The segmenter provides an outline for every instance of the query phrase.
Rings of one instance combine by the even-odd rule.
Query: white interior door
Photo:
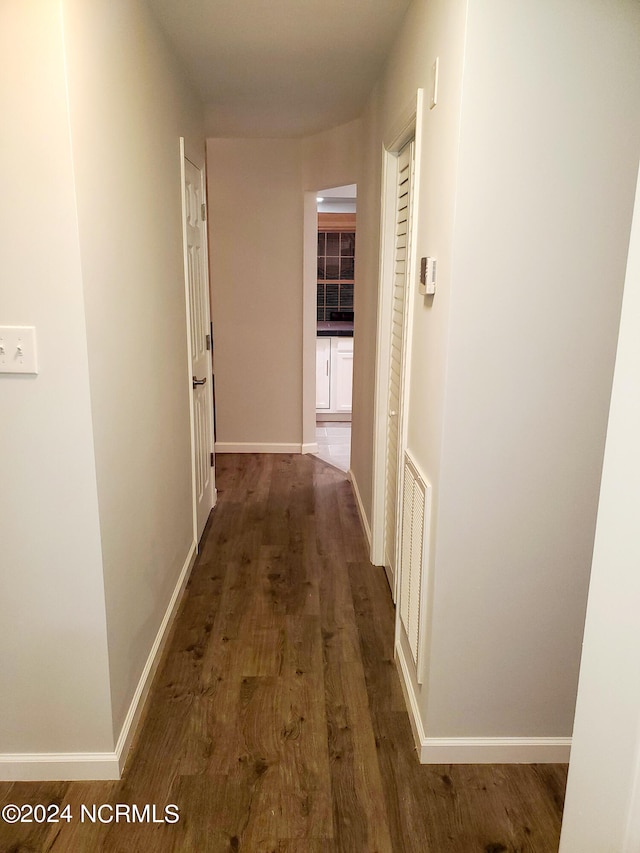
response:
[[[193,432],[194,530],[198,543],[201,537],[207,520],[215,501],[212,371],[207,251],[204,193],[204,177],[202,171],[184,156],[184,199],[183,204],[186,283],[187,281],[191,372],[192,428]]]
[[[407,310],[407,271],[409,263],[413,182],[414,141],[405,144],[398,156],[397,185],[395,216],[395,239],[391,337],[389,368],[385,478],[385,563],[392,590],[395,586],[397,562],[397,535],[398,487],[401,445],[400,430],[405,353],[405,334]]]

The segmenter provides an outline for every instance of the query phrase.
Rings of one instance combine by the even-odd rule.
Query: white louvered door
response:
[[[195,506],[197,541],[201,538],[207,520],[214,503],[215,490],[213,460],[213,416],[212,367],[210,347],[210,316],[206,243],[206,224],[204,220],[204,182],[201,170],[185,158],[184,163],[185,176],[184,219],[186,250],[186,273],[188,281],[188,299],[193,398],[193,427],[195,494]]]
[[[388,401],[388,408],[385,474],[385,563],[392,582],[392,590],[395,583],[397,564],[398,490],[400,457],[400,421],[404,368],[404,347],[407,306],[407,274],[409,262],[414,163],[414,144],[412,140],[399,152],[396,201],[394,266]]]

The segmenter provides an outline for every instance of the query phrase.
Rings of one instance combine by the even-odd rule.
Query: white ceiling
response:
[[[318,191],[316,195],[329,199],[355,199],[357,196],[357,185],[354,184],[324,189]]]
[[[338,213],[356,212],[357,184],[348,185],[324,189],[317,192],[317,198],[322,198],[322,202],[317,202],[317,212]]]
[[[147,0],[184,64],[205,105],[207,136],[303,136],[344,123],[358,116],[379,73],[410,0]]]

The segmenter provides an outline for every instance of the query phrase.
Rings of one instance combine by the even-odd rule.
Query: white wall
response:
[[[205,161],[201,109],[146,6],[137,0],[64,0],[71,119],[88,345],[92,410],[106,600],[114,732],[117,738],[173,591],[193,545],[189,405],[181,209],[180,136],[185,136],[188,155],[200,166]]]
[[[0,204],[1,323],[37,326],[40,372],[37,377],[0,377],[3,424],[1,445],[2,664],[0,668],[0,776],[81,774],[85,758],[91,775],[118,771],[113,751],[177,581],[192,548],[191,465],[182,238],[179,136],[187,137],[189,155],[202,164],[204,149],[199,107],[145,6],[138,2],[79,0],[10,2],[0,8],[0,43],[4,73],[0,85],[3,198]],[[38,61],[25,62],[24,45]]]
[[[4,71],[0,77],[0,111],[3,116],[0,149],[2,197],[0,201],[0,324],[36,325],[40,371],[38,377],[0,375],[0,544],[0,753],[59,753],[113,750],[99,522],[93,447],[85,321],[70,144],[60,3],[49,0],[5,0],[0,7],[0,52]],[[36,61],[25,61],[26,45]]]
[[[426,737],[563,737],[571,734],[585,602],[640,133],[637,3],[629,2],[512,3],[477,0],[446,3],[415,0],[363,119],[366,148],[359,194],[360,297],[355,332],[362,344],[360,371],[354,378],[354,406],[365,415],[353,422],[353,468],[366,511],[371,513],[371,467],[381,150],[420,85],[429,93],[431,63],[440,57],[439,98],[435,110],[425,109],[416,253],[439,259],[436,297],[412,296],[408,447],[434,489],[428,681],[422,688],[410,678]]]
[[[639,668],[640,556],[638,486],[640,479],[640,337],[640,184],[637,192],[623,303],[594,548],[573,741],[560,848],[561,853],[632,853],[640,848],[640,695]]]
[[[419,302],[413,284],[414,302],[421,310],[416,314],[412,351],[409,357],[416,380],[410,399],[410,443],[434,489],[434,514],[437,507],[449,308],[451,268],[451,248],[455,195],[466,7],[465,0],[424,2],[418,0],[411,5],[382,76],[364,115],[366,146],[363,161],[364,176],[358,199],[359,273],[361,284],[356,316],[356,336],[361,349],[360,370],[354,377],[354,410],[362,416],[354,416],[352,467],[371,523],[374,399],[378,297],[381,181],[383,145],[392,142],[405,114],[415,108],[417,88],[429,89],[431,64],[439,57],[439,103],[433,111],[425,109],[421,183],[415,194],[419,256],[430,254],[438,258],[439,295],[425,311],[422,297]]]
[[[241,444],[260,445],[265,450],[300,446],[302,438],[302,270],[303,198],[301,190],[301,157],[299,140],[237,139],[208,139],[207,148],[210,254],[217,432],[215,445],[221,450]]]
[[[303,155],[302,180],[304,190],[317,191],[323,188],[337,187],[353,184],[358,182],[362,148],[362,124],[359,118],[345,124],[317,134],[303,138],[301,142]]]
[[[429,687],[423,713],[431,735],[571,735],[588,578],[640,138],[640,8],[636,2],[566,2],[560,7],[550,0],[519,4],[470,0],[468,17],[453,265]],[[412,415],[418,425],[429,400],[412,398]],[[410,443],[419,459],[424,456],[415,427]]]
[[[299,451],[302,445],[315,441],[314,415],[315,349],[315,280],[312,299],[303,300],[305,191],[357,182],[357,156],[361,124],[356,121],[316,136],[301,139],[234,139],[212,138],[207,141],[211,290],[214,329],[217,436],[217,450]],[[316,230],[314,196],[307,196],[307,227],[307,257],[313,248],[313,268],[308,264],[307,277],[315,275]],[[312,413],[303,426],[303,375],[308,393],[306,409]]]

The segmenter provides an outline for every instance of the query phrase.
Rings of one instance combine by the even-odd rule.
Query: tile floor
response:
[[[350,469],[351,422],[336,422],[324,421],[316,424],[316,433],[319,450],[316,455],[324,461],[346,472]]]

